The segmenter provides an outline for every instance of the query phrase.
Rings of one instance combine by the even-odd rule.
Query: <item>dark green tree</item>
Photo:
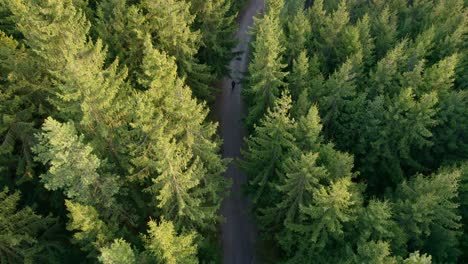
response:
[[[5,188],[0,194],[0,262],[5,264],[22,263],[35,263],[39,262],[58,263],[58,255],[63,252],[63,249],[57,241],[48,240],[47,233],[51,231],[53,226],[57,223],[57,219],[50,216],[44,217],[35,213],[31,208],[27,206],[21,209],[17,209],[20,202],[20,192],[11,193]]]
[[[157,1],[143,0],[142,5],[146,13],[146,17],[155,46],[175,57],[177,62],[179,75],[186,80],[187,84],[192,88],[194,94],[200,99],[204,99],[213,100],[213,92],[210,85],[213,80],[210,67],[206,64],[202,64],[197,60],[195,56],[199,50],[201,45],[202,36],[199,30],[193,31],[192,26],[196,16],[190,12],[191,3],[180,0],[155,0]]]
[[[246,124],[250,129],[261,118],[268,108],[272,108],[276,98],[280,93],[280,89],[286,85],[284,79],[288,74],[282,70],[287,66],[282,63],[282,56],[285,49],[280,40],[282,37],[282,29],[279,22],[279,18],[273,14],[279,13],[280,4],[273,5],[274,0],[267,3],[271,3],[272,7],[267,9],[267,14],[263,17],[259,18],[255,18],[255,40],[252,45],[252,58],[248,68],[248,86],[242,91],[249,107],[248,114],[246,118]]]
[[[395,217],[398,224],[409,237],[408,247],[409,251],[421,249],[430,254],[437,262],[455,262],[460,253],[457,247],[459,234],[461,230],[460,217],[457,211],[459,205],[456,201],[458,187],[460,179],[460,171],[451,169],[442,169],[437,173],[428,177],[417,175],[413,178],[400,184],[395,192],[393,200],[395,209]]]
[[[236,26],[235,20],[237,13],[231,12],[233,2],[229,0],[190,0],[192,13],[196,15],[194,26],[201,31],[201,46],[197,56],[201,62],[213,68],[213,72],[217,78],[228,73],[228,66],[230,61],[234,58],[235,54],[233,50],[237,43],[235,38]]]
[[[255,207],[262,208],[272,202],[278,192],[273,185],[279,181],[278,171],[294,146],[293,130],[295,125],[293,120],[290,119],[289,112],[291,105],[291,98],[284,92],[283,96],[278,99],[272,109],[268,109],[264,118],[260,121],[258,126],[255,126],[253,134],[246,140],[246,147],[243,151],[244,160],[240,162],[241,166],[249,177],[249,189],[252,196]]]

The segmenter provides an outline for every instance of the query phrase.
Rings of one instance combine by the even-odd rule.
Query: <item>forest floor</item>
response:
[[[230,64],[231,76],[227,76],[220,83],[222,90],[216,101],[215,108],[216,115],[220,125],[220,132],[224,142],[222,154],[224,158],[229,158],[234,159],[241,158],[240,150],[243,145],[243,139],[246,134],[242,121],[244,110],[243,104],[241,98],[242,81],[243,73],[247,70],[249,51],[249,44],[251,37],[248,33],[249,27],[253,26],[253,16],[264,9],[264,0],[250,0],[240,14],[238,19],[239,29],[236,35],[239,41],[239,43],[235,50],[242,52],[237,59],[234,59]],[[222,225],[222,241],[224,260],[224,264],[252,264],[257,262],[255,254],[257,233],[253,219],[250,213],[250,204],[248,198],[244,195],[242,186],[247,181],[246,176],[234,163],[236,162],[231,162],[225,174],[225,178],[232,179],[232,184],[229,195],[224,201],[222,205],[222,215],[226,218]],[[231,77],[236,81],[235,89],[231,87]]]

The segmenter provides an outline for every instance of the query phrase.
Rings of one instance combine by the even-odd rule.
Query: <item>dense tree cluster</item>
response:
[[[227,184],[222,176],[227,162],[220,157],[221,140],[216,134],[217,124],[209,121],[206,102],[214,98],[212,83],[216,78],[227,73],[226,66],[233,56],[236,9],[229,0],[159,0],[155,1],[99,0],[0,0],[0,188],[0,263],[207,263],[220,261],[217,228],[220,218],[218,212]]]
[[[466,3],[460,0],[380,1],[267,0],[265,13],[256,16],[247,84],[244,93],[248,106],[246,124],[251,134],[246,140],[244,160],[239,163],[249,177],[248,191],[253,201],[253,207],[263,240],[273,254],[264,260],[273,263],[418,263],[465,263],[468,257],[466,234],[467,189],[468,128],[467,57],[466,37],[468,26]]]

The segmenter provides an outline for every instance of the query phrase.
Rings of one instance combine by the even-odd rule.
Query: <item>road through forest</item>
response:
[[[238,59],[233,60],[230,64],[231,76],[238,82],[232,91],[231,86],[231,79],[227,75],[221,82],[222,91],[216,101],[215,110],[220,126],[220,132],[224,142],[222,154],[224,158],[231,158],[233,159],[241,157],[240,150],[243,144],[243,139],[246,134],[242,121],[244,111],[240,93],[242,86],[239,82],[242,78],[242,73],[247,71],[249,48],[249,44],[251,37],[248,33],[249,29],[253,24],[253,17],[264,8],[264,0],[250,0],[240,14],[238,18],[239,29],[236,35],[239,43],[235,50],[243,52]],[[223,202],[221,211],[226,220],[222,224],[222,241],[224,260],[224,264],[252,264],[257,262],[255,255],[256,248],[255,244],[257,233],[253,220],[249,210],[249,200],[243,195],[242,186],[246,181],[246,175],[231,162],[225,174],[226,178],[232,179],[232,185],[230,190],[230,194]]]

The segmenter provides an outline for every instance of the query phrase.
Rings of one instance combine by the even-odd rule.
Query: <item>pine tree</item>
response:
[[[252,46],[252,58],[248,68],[248,86],[243,90],[244,96],[249,107],[248,114],[246,118],[246,125],[250,128],[261,118],[267,109],[272,107],[276,98],[279,94],[281,88],[285,86],[284,79],[288,74],[282,70],[287,66],[281,63],[283,53],[285,49],[282,45],[280,39],[282,36],[282,30],[280,25],[278,16],[273,15],[279,12],[281,1],[267,1],[271,7],[267,8],[267,14],[262,18],[255,18],[255,40]]]
[[[393,10],[387,7],[386,7],[380,11],[376,10],[373,15],[371,21],[371,29],[372,35],[375,40],[375,51],[376,59],[382,59],[385,55],[391,48],[395,44],[397,36],[397,18]]]
[[[361,172],[367,177],[370,185],[377,190],[383,186],[390,184],[395,184],[401,182],[404,178],[405,173],[404,168],[413,173],[425,169],[418,161],[418,152],[423,150],[433,144],[431,140],[432,134],[431,130],[437,122],[435,120],[437,97],[435,93],[424,94],[420,99],[415,98],[412,89],[405,89],[395,98],[386,100],[382,97],[378,97],[369,104],[367,113],[364,117],[367,121],[364,134],[364,139],[368,144],[365,157],[362,162]],[[379,171],[379,177],[374,176],[377,171]]]
[[[134,73],[138,71],[143,55],[143,44],[144,38],[148,33],[149,29],[144,16],[138,6],[127,4],[128,0],[106,0],[97,3],[96,10],[96,17],[93,21],[91,31],[97,38],[101,38],[109,49],[107,57],[107,61],[112,61],[118,58],[121,64],[125,65],[128,69],[130,75],[129,77],[133,84],[136,85],[136,77]]]
[[[411,252],[408,258],[404,260],[403,264],[431,264],[432,262],[432,258],[430,255],[424,254],[421,255],[419,252],[420,251],[416,251],[412,253]]]
[[[391,50],[385,55],[385,57],[378,61],[376,66],[374,70],[370,73],[369,83],[367,92],[371,99],[380,94],[385,94],[393,96],[401,91],[401,87],[399,83],[400,79],[401,71],[408,59],[406,49],[407,51],[407,40],[404,40],[399,43]]]
[[[73,237],[73,241],[79,245],[84,252],[89,252],[88,257],[97,257],[99,250],[109,244],[113,239],[117,228],[114,226],[111,227],[102,220],[97,210],[93,206],[76,203],[70,200],[65,200],[65,205],[70,214],[66,215],[69,219],[67,226],[68,231],[74,232]]]
[[[118,178],[114,175],[103,172],[98,173],[102,163],[97,156],[92,153],[93,149],[90,146],[83,143],[83,137],[78,136],[73,123],[68,123],[62,124],[49,117],[45,122],[42,129],[42,133],[37,135],[38,145],[34,146],[33,150],[36,155],[36,160],[50,167],[47,173],[40,176],[45,188],[49,190],[56,190],[61,189],[68,198],[84,204],[97,205],[104,207],[110,207],[113,203],[112,196],[119,191]]]
[[[148,233],[144,238],[145,242],[145,247],[150,254],[157,258],[158,262],[170,264],[197,264],[199,262],[196,256],[197,252],[197,246],[193,244],[196,237],[195,233],[190,233],[177,235],[173,223],[164,219],[158,224],[152,220],[148,224],[149,228]]]
[[[249,177],[249,189],[253,196],[253,202],[255,206],[261,208],[275,200],[274,197],[277,192],[273,186],[278,180],[278,171],[291,150],[294,146],[293,130],[295,125],[293,120],[290,119],[288,113],[291,106],[291,101],[290,96],[284,93],[282,97],[277,100],[273,109],[269,110],[258,126],[255,126],[253,134],[246,140],[246,147],[243,153],[244,161],[241,161],[241,166]]]
[[[338,70],[333,73],[325,83],[325,89],[326,93],[324,94],[319,102],[320,107],[323,111],[323,120],[325,131],[329,137],[333,138],[337,132],[337,129],[339,134],[340,121],[339,123],[340,118],[347,118],[345,117],[340,117],[352,100],[356,95],[356,79],[359,75],[362,65],[362,53],[358,53],[354,56],[349,58]]]
[[[286,50],[287,56],[286,56],[288,64],[291,64],[292,60],[300,57],[306,45],[307,40],[310,38],[311,28],[310,22],[307,19],[302,9],[300,9],[293,17],[292,15],[292,20],[287,22],[287,45]]]
[[[143,73],[139,81],[146,91],[136,93],[135,109],[132,125],[134,129],[132,138],[138,139],[129,145],[132,157],[131,162],[135,168],[131,173],[133,178],[145,183],[147,189],[154,197],[158,207],[163,209],[165,217],[179,226],[183,224],[190,226],[209,228],[218,220],[216,213],[219,208],[225,186],[225,181],[220,175],[225,169],[224,162],[219,155],[219,148],[220,142],[215,138],[216,126],[206,120],[207,112],[204,105],[197,103],[191,96],[191,92],[177,76],[174,59],[160,52],[152,47],[151,43],[148,38],[145,42],[145,55],[142,68]],[[148,185],[145,179],[150,179],[152,183]]]
[[[27,206],[18,210],[18,205],[20,201],[20,192],[10,193],[6,187],[0,194],[0,262],[5,264],[14,263],[32,263],[45,261],[50,262],[54,261],[50,253],[54,251],[59,251],[63,249],[53,242],[55,241],[48,241],[40,236],[49,230],[58,220],[50,216],[44,217],[35,213],[31,208]]]
[[[51,91],[42,88],[51,85],[49,80],[43,78],[46,69],[42,68],[35,57],[26,49],[11,37],[6,36],[3,32],[0,31],[0,114],[2,117],[0,121],[0,167],[3,172],[3,176],[0,181],[6,184],[20,184],[33,179],[35,175],[34,165],[30,148],[34,143],[34,139],[33,135],[37,126],[42,120],[44,113],[51,111],[53,108],[47,101],[47,97],[52,96]]]
[[[435,116],[437,123],[433,130],[434,139],[432,140],[434,144],[431,155],[426,162],[436,168],[445,161],[450,162],[464,159],[468,156],[467,149],[467,142],[464,136],[468,131],[466,119],[468,117],[467,112],[467,104],[468,92],[464,90],[456,90],[454,86],[454,82],[458,56],[456,54],[443,59],[438,62],[424,72],[423,80],[419,90],[426,91],[436,91],[439,98],[439,105],[440,109]]]
[[[136,257],[134,252],[129,244],[125,240],[121,239],[115,239],[110,246],[101,248],[101,254],[98,259],[104,264],[132,264],[136,263]]]
[[[213,73],[218,77],[228,73],[227,64],[233,59],[235,54],[233,50],[237,43],[235,38],[236,26],[235,22],[236,14],[231,12],[232,6],[232,1],[226,0],[211,0],[207,1],[203,0],[192,0],[191,5],[192,13],[197,15],[194,22],[195,27],[201,31],[201,41],[202,45],[198,54],[201,62],[211,66],[213,69]]]
[[[76,10],[70,0],[65,1],[33,2],[25,3],[19,0],[8,2],[21,31],[25,36],[26,42],[41,60],[41,64],[49,70],[55,83],[54,88],[55,97],[51,99],[60,112],[59,116],[79,122],[83,131],[93,138],[93,147],[102,154],[109,154],[113,162],[121,165],[119,154],[123,147],[118,145],[117,134],[118,130],[125,129],[125,102],[117,97],[126,93],[121,89],[125,86],[126,70],[119,70],[117,61],[105,69],[104,64],[106,53],[102,46],[102,41],[98,40],[95,44],[87,40],[87,35],[90,26],[82,12]],[[40,26],[43,24],[50,25],[46,27]]]
[[[395,257],[391,256],[391,252],[390,247],[388,243],[383,241],[370,241],[358,245],[357,251],[357,255],[354,259],[354,263],[375,263],[390,264],[394,264],[398,263]]]
[[[179,74],[182,78],[186,78],[187,84],[192,88],[195,95],[200,99],[213,99],[213,92],[211,87],[209,86],[214,77],[211,74],[211,70],[208,65],[199,63],[194,56],[197,54],[201,44],[201,35],[200,31],[192,31],[191,28],[196,16],[190,13],[190,3],[180,0],[160,0],[152,1],[146,0],[142,2],[142,6],[146,11],[146,17],[155,46],[175,57],[178,67]]]
[[[309,62],[307,54],[304,49],[294,60],[292,64],[293,68],[290,75],[288,77],[288,83],[290,87],[291,96],[294,101],[297,101],[299,97],[303,90],[308,90],[309,66]]]
[[[293,241],[296,245],[289,262],[287,263],[309,263],[316,259],[323,259],[318,262],[329,262],[331,259],[326,248],[333,248],[339,251],[341,247],[338,245],[346,234],[345,226],[349,223],[351,225],[357,218],[358,209],[362,202],[358,189],[351,181],[351,177],[344,177],[336,181],[333,181],[327,186],[322,185],[313,195],[311,204],[300,209],[305,218],[304,223],[289,226],[297,234]],[[343,252],[336,256],[342,256],[347,253]]]
[[[311,202],[314,191],[317,191],[320,186],[320,181],[327,177],[327,172],[325,167],[317,165],[316,161],[318,157],[318,153],[307,153],[301,155],[297,160],[294,158],[288,158],[285,162],[283,170],[286,172],[279,184],[275,185],[280,193],[279,203],[260,210],[260,222],[263,229],[267,231],[272,229],[276,234],[275,238],[283,249],[290,254],[291,248],[296,242],[297,237],[289,228],[294,225],[302,223],[305,218],[300,208],[308,206]]]
[[[460,233],[461,224],[457,209],[458,205],[455,200],[457,196],[457,190],[460,178],[460,171],[456,170],[442,169],[438,173],[428,177],[417,175],[409,181],[405,181],[397,187],[394,197],[394,203],[397,222],[409,236],[409,242],[408,247],[410,251],[420,249],[429,253],[437,262],[455,262],[459,252],[457,248],[457,239]]]

